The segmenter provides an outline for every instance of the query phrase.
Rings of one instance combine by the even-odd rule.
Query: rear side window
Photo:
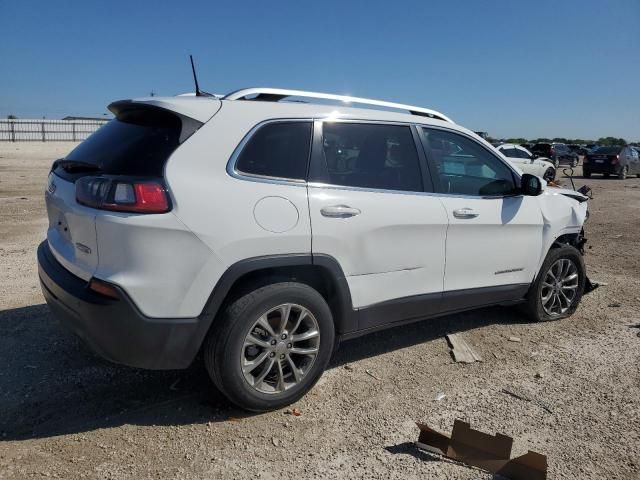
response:
[[[264,125],[253,134],[239,155],[235,167],[237,171],[245,174],[289,179],[302,180],[306,179],[306,174],[310,148],[312,122],[275,122]]]
[[[158,109],[133,109],[119,113],[117,118],[103,126],[68,154],[61,163],[66,172],[81,171],[93,171],[106,174],[156,176],[162,176],[164,166],[169,157],[178,146],[182,125],[181,119],[170,112]]]
[[[333,123],[326,122],[323,126],[323,153],[327,171],[327,182],[334,185],[402,191],[422,191],[423,187],[417,151],[410,127],[393,125],[350,123],[337,122]]]

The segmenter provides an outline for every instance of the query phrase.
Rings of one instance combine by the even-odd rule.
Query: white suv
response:
[[[551,182],[555,179],[556,173],[556,169],[553,162],[549,159],[544,157],[538,157],[522,146],[513,144],[502,144],[496,147],[498,151],[505,156],[507,160],[523,172],[542,177],[546,182]]]
[[[299,399],[321,376],[339,339],[351,338],[379,329],[459,311],[496,304],[521,304],[533,320],[558,319],[572,314],[589,285],[581,253],[584,242],[582,227],[587,215],[587,197],[573,191],[547,187],[537,176],[519,174],[491,145],[438,112],[413,106],[318,93],[271,89],[245,89],[220,98],[209,96],[156,97],[114,102],[108,107],[117,117],[52,166],[45,198],[50,222],[46,239],[37,250],[42,291],[52,310],[97,352],[113,362],[151,369],[186,369],[201,351],[214,384],[236,405],[256,411],[278,408]]]

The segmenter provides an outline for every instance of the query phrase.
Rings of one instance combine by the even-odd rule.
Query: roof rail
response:
[[[437,111],[415,106],[384,101],[358,97],[324,93],[304,91],[272,88],[246,88],[228,94],[222,99],[227,100],[251,100],[274,101],[276,102],[288,97],[298,97],[340,101],[346,103],[353,103],[390,108],[401,110],[407,110],[412,114],[442,120],[450,123],[454,123],[450,118]],[[250,96],[256,96],[251,98],[246,98]]]

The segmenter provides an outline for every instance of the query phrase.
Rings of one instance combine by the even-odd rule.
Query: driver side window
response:
[[[440,193],[476,196],[502,196],[512,194],[516,191],[515,179],[511,170],[505,163],[483,146],[463,135],[444,130],[423,127],[426,154],[430,164],[434,178],[436,190]]]

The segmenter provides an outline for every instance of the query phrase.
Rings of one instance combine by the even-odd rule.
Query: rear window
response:
[[[164,166],[169,157],[178,146],[181,132],[181,121],[179,117],[167,111],[156,109],[134,109],[119,113],[118,117],[99,129],[67,155],[61,163],[66,172],[82,170],[108,174],[129,175],[162,176]]]
[[[617,146],[608,146],[604,147],[600,147],[594,150],[593,153],[598,154],[619,154],[619,153],[622,149],[621,147]]]
[[[549,151],[550,149],[550,144],[544,143],[538,143],[540,144],[535,144],[532,148],[533,151]]]

